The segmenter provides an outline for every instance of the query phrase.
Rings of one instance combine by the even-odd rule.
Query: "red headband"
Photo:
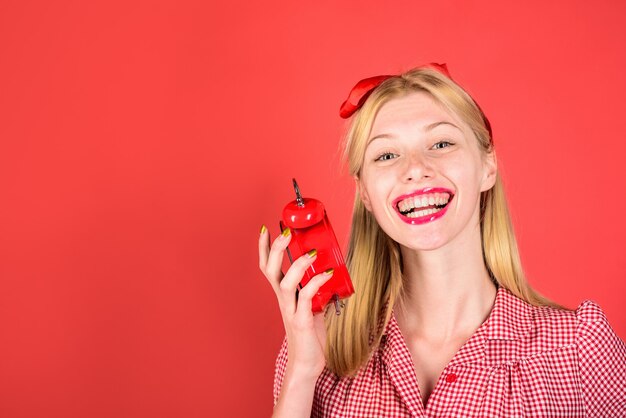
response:
[[[383,82],[388,79],[397,76],[393,75],[381,75],[360,80],[351,90],[348,97],[343,103],[340,108],[340,117],[346,119],[348,118],[362,106],[373,91],[376,88]],[[432,63],[422,66],[431,68],[443,74],[449,78],[452,79],[445,63],[440,64],[436,63]],[[477,107],[481,110],[485,124],[489,132],[491,141],[492,132],[490,123],[476,102]]]

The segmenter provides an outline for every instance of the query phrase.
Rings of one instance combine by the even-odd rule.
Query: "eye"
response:
[[[443,140],[445,141],[440,141],[436,143],[433,147],[436,149],[440,149],[448,147],[446,146],[438,146],[440,145],[447,144],[448,146],[453,145],[453,143]]]
[[[375,158],[375,161],[388,161],[398,156],[397,155],[397,154],[390,152],[386,151],[382,153]]]

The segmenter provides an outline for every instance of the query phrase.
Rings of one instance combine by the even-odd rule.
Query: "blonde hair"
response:
[[[346,260],[356,293],[348,300],[341,316],[327,315],[326,321],[328,333],[326,348],[327,366],[331,371],[340,376],[352,375],[368,360],[371,353],[379,344],[385,327],[390,319],[393,307],[402,293],[402,261],[399,244],[391,239],[380,227],[371,213],[366,209],[357,191],[355,197],[350,236]],[[472,130],[483,153],[489,153],[494,149],[483,113],[467,92],[449,78],[437,71],[427,67],[419,67],[403,74],[387,79],[373,91],[361,108],[353,117],[346,136],[344,157],[351,175],[358,178],[362,166],[367,141],[375,117],[379,109],[390,100],[416,91],[427,93],[447,109],[461,118]],[[493,281],[532,305],[565,308],[545,298],[530,287],[525,278],[511,221],[501,178],[497,174],[495,184],[491,189],[481,193],[480,204],[480,221],[484,262]]]

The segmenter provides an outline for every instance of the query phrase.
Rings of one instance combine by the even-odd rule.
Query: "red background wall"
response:
[[[573,308],[588,297],[600,303],[620,337],[626,338],[624,238],[626,234],[624,97],[626,57],[626,3],[618,1],[394,1],[240,2],[172,1],[3,1],[0,11],[0,417],[135,417],[266,416],[270,414],[273,364],[283,333],[272,291],[257,268],[257,232],[263,222],[275,236],[281,207],[293,197],[289,179],[295,175],[307,195],[323,199],[342,244],[346,242],[353,191],[351,181],[340,169],[337,147],[345,127],[337,108],[358,78],[399,71],[430,61],[446,62],[453,76],[472,93],[490,118],[529,281],[542,293]]]

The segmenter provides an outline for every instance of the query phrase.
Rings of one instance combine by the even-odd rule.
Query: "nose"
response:
[[[434,175],[434,171],[432,166],[428,160],[422,155],[416,152],[417,153],[408,154],[405,160],[405,165],[402,176],[404,181],[410,182],[411,181],[418,181],[424,178],[430,178]]]

